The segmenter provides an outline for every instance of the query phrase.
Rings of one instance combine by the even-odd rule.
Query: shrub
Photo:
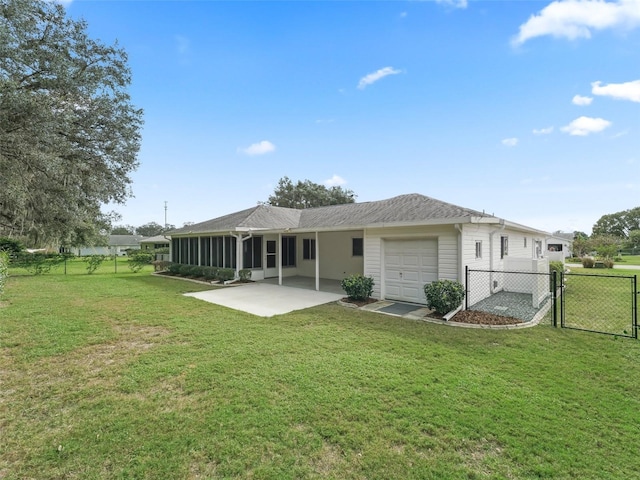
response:
[[[91,255],[84,258],[84,262],[87,263],[86,269],[88,274],[93,274],[97,269],[101,265],[105,259],[105,257],[101,255]]]
[[[223,282],[228,281],[234,279],[235,275],[235,270],[231,268],[220,268],[218,271],[218,280],[222,281]]]
[[[4,251],[11,255],[16,255],[24,250],[24,245],[20,241],[13,239],[4,237],[0,237],[0,251]]]
[[[250,280],[251,279],[252,271],[249,269],[243,269],[238,272],[240,281],[241,281],[245,282]]]
[[[460,282],[448,280],[439,280],[423,286],[427,301],[427,306],[437,312],[438,314],[443,315],[457,308],[461,304],[465,294],[464,286]]]
[[[207,280],[209,281],[217,279],[219,270],[218,267],[204,267],[202,273],[203,277]]]
[[[177,275],[180,274],[182,265],[178,263],[172,263],[168,265],[167,269],[169,273],[173,275]]]
[[[372,277],[366,277],[360,274],[355,274],[344,278],[341,282],[341,286],[349,298],[355,300],[366,300],[372,295],[373,291],[374,281]]]
[[[65,260],[65,256],[58,254],[32,253],[22,252],[11,261],[14,266],[25,268],[30,273],[34,275],[40,275],[50,272],[52,268],[59,266]]]
[[[583,267],[586,268],[593,268],[595,263],[595,261],[593,257],[583,257],[581,261]]]
[[[0,250],[0,296],[3,294],[6,282],[6,280],[9,275],[9,270],[8,266],[9,262],[9,256],[7,252]]]
[[[610,258],[605,258],[601,260],[605,267],[606,268],[613,268],[614,264],[614,260]]]
[[[191,265],[187,265],[181,264],[179,269],[178,273],[183,276],[190,276],[191,274]]]
[[[549,272],[551,273],[555,272],[560,273],[564,272],[564,266],[563,262],[559,261],[553,261],[549,262]]]
[[[154,271],[156,272],[169,270],[169,265],[170,267],[171,262],[162,260],[155,260],[151,262],[154,267]]]
[[[139,272],[144,266],[152,263],[153,259],[153,254],[149,253],[138,250],[129,253],[128,266],[133,272]]]

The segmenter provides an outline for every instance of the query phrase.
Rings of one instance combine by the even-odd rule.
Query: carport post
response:
[[[319,242],[318,237],[319,239],[318,231],[316,231],[315,234],[315,279],[316,291],[320,291],[320,276],[319,278],[320,273],[319,264],[320,260],[319,249]]]
[[[278,283],[281,287],[282,285],[282,233],[279,233],[278,236],[277,254],[278,262]]]

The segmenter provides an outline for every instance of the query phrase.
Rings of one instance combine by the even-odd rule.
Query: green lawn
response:
[[[118,275],[107,271],[88,276],[80,268],[67,274],[11,277],[0,310],[0,479],[108,478],[189,479],[219,478],[450,479],[622,479],[639,478],[640,341],[542,326],[514,331],[489,331],[456,328],[406,320],[329,305],[267,319],[237,312],[180,295],[205,287],[186,282],[118,269]]]
[[[621,260],[616,262],[617,264],[624,265],[636,265],[640,266],[640,255],[626,255],[621,257]]]

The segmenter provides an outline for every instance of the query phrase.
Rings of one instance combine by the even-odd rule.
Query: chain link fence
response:
[[[514,318],[523,323],[546,321],[554,323],[555,302],[554,287],[559,281],[555,274],[538,272],[479,270],[473,270],[466,268],[466,286],[465,309],[475,311],[479,311],[499,316]]]
[[[637,276],[583,274],[563,273],[562,277],[563,293],[561,299],[561,327],[636,338],[638,334],[637,305],[638,289]]]
[[[513,271],[475,270],[466,268],[466,286],[465,309],[475,311],[479,311],[499,316],[514,318],[524,322],[543,322],[560,327],[634,338],[638,338],[638,297],[640,293],[638,289],[637,276],[531,272]]]

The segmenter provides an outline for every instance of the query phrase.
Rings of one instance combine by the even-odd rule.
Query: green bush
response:
[[[557,274],[564,272],[564,266],[563,262],[559,261],[553,261],[549,262],[549,272],[552,273],[555,271]]]
[[[105,259],[105,257],[101,255],[91,255],[84,258],[84,262],[87,264],[86,269],[88,274],[93,274],[97,269],[102,264]]]
[[[0,250],[0,296],[3,294],[6,282],[6,280],[9,275],[9,266],[8,268],[9,260],[9,256],[7,252]]]
[[[191,274],[191,265],[180,264],[178,273],[183,276],[190,276]]]
[[[438,314],[443,315],[455,309],[460,306],[465,295],[464,287],[460,282],[448,280],[439,280],[423,286],[427,301],[427,306],[437,312]]]
[[[20,241],[13,239],[4,237],[0,237],[0,251],[6,251],[9,255],[13,256],[18,254],[24,250],[24,245]]]
[[[373,291],[374,281],[372,277],[366,277],[360,274],[355,274],[344,278],[341,282],[341,286],[346,293],[349,299],[358,300],[362,301],[367,299],[372,295]]]
[[[65,256],[60,254],[32,253],[22,252],[13,258],[11,262],[12,266],[25,268],[28,272],[34,275],[39,275],[49,273],[51,269],[56,267],[65,261]]]
[[[581,261],[583,267],[586,268],[593,268],[595,264],[595,261],[593,257],[583,257]]]
[[[140,250],[137,250],[130,253],[128,261],[128,267],[134,272],[138,272],[146,265],[150,265],[153,260],[153,255],[150,253],[144,252]]]
[[[245,282],[250,280],[251,279],[252,271],[249,269],[243,269],[238,272],[240,281],[241,281]]]
[[[168,265],[167,270],[170,274],[175,275],[177,275],[181,273],[181,269],[182,265],[178,263],[172,263]]]
[[[204,267],[202,272],[205,279],[205,280],[210,281],[215,280],[218,278],[218,274],[219,270],[218,267]]]
[[[218,271],[218,279],[222,282],[228,281],[234,279],[235,277],[235,270],[231,268],[220,268]]]

